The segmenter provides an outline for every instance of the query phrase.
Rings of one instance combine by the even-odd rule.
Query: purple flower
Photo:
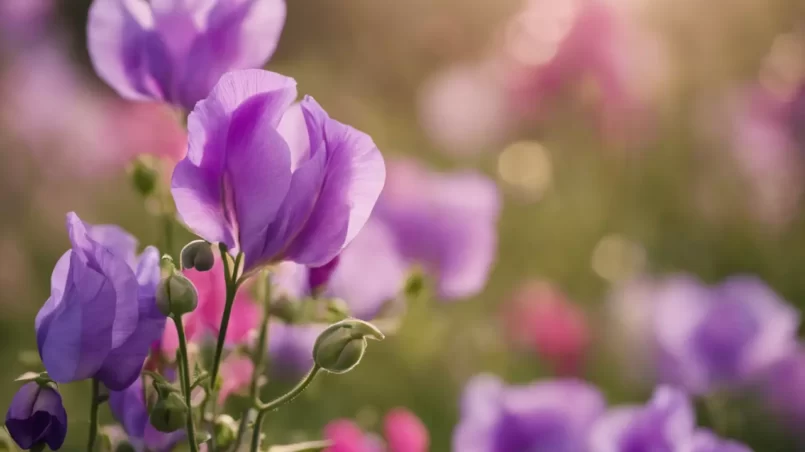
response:
[[[376,210],[376,214],[393,235],[399,253],[408,261],[422,265],[425,271],[436,278],[438,294],[445,299],[461,298],[475,295],[483,289],[496,256],[497,246],[497,234],[496,227],[500,211],[500,195],[494,182],[479,174],[472,172],[444,174],[429,171],[412,161],[390,164],[387,183]]]
[[[275,50],[281,33],[286,13],[284,0],[153,0],[149,2],[141,0],[95,0],[90,9],[88,23],[88,48],[96,72],[123,97],[134,100],[161,100],[192,110],[197,101],[206,97],[222,75],[231,70],[262,67]]]
[[[136,240],[117,226],[108,225],[94,226],[83,223],[74,212],[67,216],[67,227],[72,247],[57,262],[51,278],[51,295],[39,312],[35,322],[39,352],[45,367],[53,380],[63,383],[95,377],[112,390],[120,390],[128,386],[138,377],[151,344],[161,336],[166,318],[156,309],[155,290],[160,276],[158,251],[150,246],[140,256],[136,255]]]
[[[136,451],[148,450],[154,452],[166,452],[172,450],[174,445],[186,436],[183,430],[170,433],[163,433],[155,429],[149,422],[149,414],[145,403],[142,379],[138,378],[128,387],[121,391],[110,391],[109,398],[109,406],[113,415],[122,425],[129,438],[129,442],[134,446]]]
[[[620,451],[625,452],[656,451],[673,451],[682,450],[691,441],[695,426],[695,414],[692,406],[685,393],[670,387],[658,387],[651,400],[644,406],[625,406],[612,408],[596,422],[590,435],[589,450],[595,452]]]
[[[659,386],[650,400],[645,406],[623,406],[612,408],[596,421],[590,434],[588,452],[645,452],[649,451],[686,452],[750,452],[750,448],[735,442],[721,439],[705,429],[695,429],[695,414],[692,404],[684,392],[668,386]]]
[[[384,184],[385,170],[382,156],[368,135],[331,119],[312,98],[307,97],[297,106],[289,108],[296,97],[295,80],[274,73],[260,70],[244,70],[225,74],[207,99],[198,103],[188,120],[189,146],[187,157],[177,165],[173,175],[172,192],[180,217],[197,234],[208,241],[224,243],[233,253],[243,252],[245,256],[245,272],[251,272],[264,265],[288,260],[314,267],[328,263],[357,235],[369,216]]]
[[[65,439],[67,431],[67,414],[63,405],[61,396],[57,390],[50,386],[42,386],[35,382],[28,382],[20,388],[14,396],[6,416],[5,425],[10,435],[20,448],[27,450],[45,444],[52,450],[60,449]]]
[[[318,324],[290,325],[277,321],[270,324],[268,346],[272,364],[272,372],[283,378],[291,378],[306,373],[313,366],[313,347],[318,336],[326,327],[326,325]]]
[[[524,386],[506,387],[497,377],[482,375],[472,379],[465,389],[461,407],[462,417],[453,434],[453,451],[461,452],[583,452],[588,432],[594,421],[605,410],[605,401],[597,389],[581,381],[568,379],[539,382]]]
[[[780,361],[772,367],[763,382],[763,394],[765,403],[781,422],[798,430],[805,420],[805,350],[801,349]]]
[[[659,353],[659,369],[662,381],[680,386],[694,393],[704,393],[719,387],[745,384],[754,380],[772,365],[790,353],[796,346],[796,334],[799,324],[799,313],[755,277],[741,276],[731,278],[716,287],[707,287],[692,278],[677,278],[672,288],[667,288],[655,299],[653,327]]]

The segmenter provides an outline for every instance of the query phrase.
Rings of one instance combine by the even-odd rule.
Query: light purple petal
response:
[[[87,43],[92,63],[99,76],[118,92],[123,97],[134,100],[143,100],[160,98],[162,94],[149,73],[149,56],[147,52],[148,41],[152,40],[151,31],[153,24],[153,17],[147,4],[141,0],[95,0],[89,10]]]
[[[319,334],[325,329],[326,325],[311,324],[305,325],[289,325],[279,322],[273,322],[269,329],[269,354],[272,362],[271,371],[283,378],[294,378],[307,372],[313,366],[313,357],[312,353],[314,344]]]
[[[691,452],[752,452],[752,449],[745,445],[734,441],[722,439],[709,430],[704,429],[700,429],[695,432]]]
[[[246,185],[259,176],[256,170],[249,170],[248,165],[260,163],[259,169],[267,170],[271,162],[283,163],[283,168],[270,167],[271,171],[264,174],[257,188],[273,187],[270,197],[255,205],[244,206],[244,227],[253,229],[258,219],[268,219],[278,209],[290,182],[290,163],[285,174],[284,162],[289,160],[287,145],[278,149],[228,149],[232,117],[236,109],[249,100],[248,105],[238,114],[239,120],[235,130],[243,132],[250,131],[250,135],[241,137],[230,144],[255,146],[278,143],[276,131],[270,130],[278,125],[284,111],[296,96],[295,83],[292,79],[262,70],[243,70],[224,75],[208,98],[200,102],[188,118],[189,144],[187,157],[177,165],[173,176],[172,191],[179,215],[196,234],[211,242],[225,243],[230,249],[237,249],[238,228],[236,206],[239,196],[241,202],[254,202],[260,191]],[[240,174],[228,175],[229,171],[243,171],[248,180],[238,181]],[[257,116],[262,121],[258,130],[254,130]],[[245,192],[237,195],[237,186],[244,188]],[[228,163],[230,151],[234,154],[232,162]],[[272,175],[279,177],[276,181],[270,179]]]
[[[492,445],[492,437],[494,429],[500,418],[501,412],[500,402],[504,389],[502,382],[496,377],[489,375],[481,375],[475,377],[466,384],[461,401],[461,411],[462,417],[453,434],[453,440],[452,451],[457,452],[490,452]]]
[[[311,141],[311,152],[316,156],[317,141],[322,135],[327,154],[326,174],[316,205],[303,229],[296,238],[286,254],[289,259],[311,266],[320,266],[328,262],[351,242],[367,221],[382,190],[385,180],[385,165],[381,154],[369,136],[351,127],[328,118],[319,105],[308,96],[302,103]],[[323,129],[318,136],[314,128],[319,122],[323,122]]]

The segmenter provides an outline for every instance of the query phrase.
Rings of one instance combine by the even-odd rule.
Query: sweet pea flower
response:
[[[170,433],[164,433],[157,430],[149,421],[149,414],[146,402],[144,398],[143,381],[138,378],[128,387],[121,391],[110,391],[109,398],[109,407],[114,417],[120,422],[128,437],[128,441],[137,451],[166,452],[173,450],[174,446],[186,436],[183,430]]]
[[[473,377],[465,389],[461,405],[462,418],[454,431],[452,450],[456,452],[524,452],[532,451],[573,452],[583,451],[588,433],[594,421],[605,410],[605,401],[597,389],[586,383],[571,379],[538,382],[523,386],[506,387],[498,378],[488,375]]]
[[[88,48],[93,65],[99,76],[123,97],[132,100],[158,100],[181,106],[188,111],[193,109],[197,101],[205,98],[224,73],[232,70],[262,67],[275,50],[284,24],[286,9],[284,0],[117,0],[95,0],[90,8],[87,29]]]
[[[611,408],[596,421],[589,436],[588,452],[625,452],[654,451],[685,452],[752,452],[746,446],[732,441],[720,439],[709,431],[704,429],[695,429],[695,413],[691,402],[683,391],[669,386],[660,386],[655,391],[650,401],[645,406],[622,406]]]
[[[376,435],[366,433],[353,421],[346,419],[341,419],[330,422],[324,429],[324,437],[333,443],[324,452],[428,452],[430,440],[427,429],[416,415],[404,408],[396,408],[386,414],[384,421],[385,449],[383,445],[383,441]]]
[[[117,226],[109,225],[92,226],[81,221],[77,215],[71,212],[67,216],[67,227],[72,247],[57,262],[51,278],[51,295],[37,315],[35,324],[39,351],[44,366],[53,380],[64,383],[95,377],[111,390],[122,390],[138,378],[151,344],[161,336],[166,320],[156,307],[155,292],[160,276],[158,250],[149,246],[140,256],[136,255],[137,240]]]
[[[278,321],[272,321],[269,328],[268,352],[272,363],[271,371],[281,378],[294,378],[310,370],[313,365],[313,350],[315,342],[319,335],[328,326],[323,324],[311,324],[291,325]]]
[[[196,287],[198,294],[198,304],[195,310],[183,316],[186,337],[189,342],[199,342],[209,338],[218,336],[225,306],[226,294],[223,263],[217,254],[213,266],[208,272],[201,272],[194,269],[186,269],[182,272]],[[230,320],[225,340],[227,347],[246,343],[249,338],[249,333],[259,326],[261,308],[251,298],[247,289],[243,288],[237,292],[230,315]],[[172,321],[167,323],[161,342],[161,349],[171,360],[179,347],[177,331]]]
[[[473,296],[484,288],[497,252],[497,223],[500,213],[500,194],[494,182],[480,174],[468,171],[446,174],[429,171],[413,161],[399,161],[389,166],[387,183],[376,209],[375,215],[390,231],[395,241],[397,250],[408,263],[421,265],[427,274],[435,276],[438,295],[443,299],[449,300]]]
[[[780,422],[796,430],[805,420],[805,351],[801,347],[796,351],[772,366],[762,383],[762,393],[765,404]]]
[[[223,406],[227,398],[232,394],[238,393],[247,388],[250,384],[254,368],[252,360],[245,356],[231,355],[222,361],[220,373],[223,383],[218,395],[218,404]]]
[[[67,432],[67,414],[63,405],[61,396],[57,390],[48,385],[41,385],[36,382],[28,382],[21,387],[14,396],[6,415],[5,426],[11,437],[20,448],[26,450],[38,448],[44,448],[45,443],[52,450],[60,449],[65,439]]]
[[[505,331],[513,344],[534,352],[547,361],[555,371],[564,374],[571,374],[577,372],[590,341],[590,334],[584,312],[570,301],[559,289],[546,282],[540,281],[533,281],[524,285],[516,292],[504,313],[504,321]]]
[[[799,324],[799,313],[758,279],[750,276],[732,277],[715,287],[707,287],[692,278],[678,278],[671,289],[664,291],[654,302],[652,323],[658,352],[660,378],[664,382],[677,385],[695,394],[701,394],[716,389],[755,382],[771,366],[796,349],[796,334]]]
[[[384,422],[384,434],[388,447],[389,452],[426,452],[429,450],[430,438],[427,428],[415,414],[404,408],[395,408],[386,414]]]
[[[179,216],[195,233],[208,241],[224,243],[232,253],[244,252],[244,272],[253,272],[263,266],[287,260],[314,267],[328,263],[356,236],[368,218],[384,185],[385,171],[382,156],[369,136],[330,118],[312,98],[307,97],[297,106],[289,108],[296,97],[295,80],[271,72],[259,70],[243,70],[225,74],[207,98],[199,102],[188,118],[189,144],[187,156],[177,164],[172,181],[172,191]]]

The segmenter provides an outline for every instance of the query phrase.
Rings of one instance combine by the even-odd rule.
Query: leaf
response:
[[[271,446],[268,450],[268,452],[297,452],[316,451],[320,451],[332,445],[332,442],[328,440],[320,440],[318,441],[311,441],[287,445],[281,445]]]

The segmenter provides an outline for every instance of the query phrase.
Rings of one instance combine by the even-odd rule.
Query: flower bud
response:
[[[323,369],[329,372],[338,374],[345,373],[357,366],[362,358],[367,346],[367,338],[381,340],[385,337],[377,328],[369,323],[355,319],[347,319],[332,325],[323,331],[316,340],[313,351],[313,357],[316,364]]]
[[[132,164],[130,171],[131,179],[134,186],[138,193],[145,197],[149,196],[154,193],[159,175],[152,158],[144,155],[143,157],[137,158]]]
[[[193,268],[199,271],[204,272],[208,271],[213,267],[215,259],[210,243],[203,240],[196,240],[187,244],[181,251],[181,266],[186,269]]]
[[[180,273],[176,272],[172,272],[167,278],[161,280],[157,288],[156,299],[156,303],[161,313],[167,316],[175,315],[178,316],[191,312],[197,307],[198,301],[198,294],[196,289],[192,282],[186,277]]]
[[[225,414],[217,417],[214,426],[214,433],[216,440],[216,444],[221,448],[226,449],[233,443],[236,438],[237,432],[239,425],[231,416]]]
[[[185,426],[188,414],[188,407],[180,395],[176,392],[169,392],[165,397],[158,400],[152,409],[149,416],[149,420],[153,427],[164,433],[169,433],[180,429]]]

